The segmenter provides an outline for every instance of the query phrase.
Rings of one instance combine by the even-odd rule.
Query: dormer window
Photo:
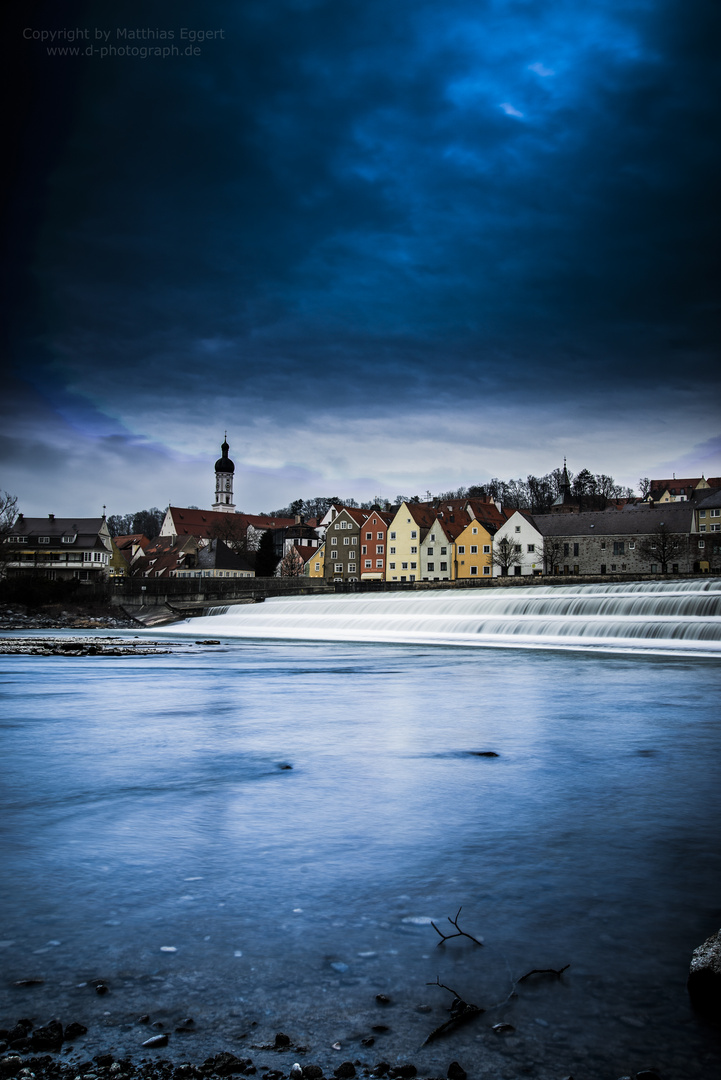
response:
[[[38,539],[38,543],[41,544],[49,544],[50,542],[50,537],[48,536],[39,536]]]
[[[66,535],[63,535],[62,539],[62,543],[67,544],[74,543],[77,538],[77,534],[70,534]]]

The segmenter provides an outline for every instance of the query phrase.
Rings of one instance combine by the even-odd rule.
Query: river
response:
[[[136,1021],[144,1013],[171,1035],[167,1056],[193,1061],[224,1047],[286,1070],[296,1057],[251,1049],[285,1032],[328,1071],[341,1060],[414,1062],[423,1076],[441,1076],[454,1058],[474,1077],[617,1077],[654,1066],[665,1080],[705,1078],[721,1074],[720,1037],[689,1008],[685,985],[691,950],[721,925],[719,666],[702,634],[697,653],[582,651],[575,647],[484,648],[375,641],[243,639],[231,630],[237,611],[172,628],[167,638],[214,633],[220,643],[136,658],[2,656],[2,898],[0,1027],[26,1016],[87,1024],[79,1055],[109,1048],[132,1056],[154,1031]],[[449,1017],[450,992],[432,984],[437,980],[487,1011],[446,1038],[420,1047],[428,1033]],[[484,944],[462,937],[442,944],[430,920],[449,931],[460,907],[459,926]],[[539,975],[517,982],[530,969],[565,967],[563,976]],[[194,1033],[174,1033],[180,1018],[194,1017]],[[19,988],[14,981],[34,978],[43,983]],[[94,993],[98,979],[110,988],[104,997]],[[271,603],[252,609],[267,620]]]

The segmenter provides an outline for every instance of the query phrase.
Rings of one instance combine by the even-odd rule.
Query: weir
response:
[[[198,636],[204,634],[231,639],[264,639],[482,647],[574,649],[640,653],[721,656],[721,580],[706,579],[677,582],[650,582],[517,588],[483,593],[443,590],[431,593],[393,593],[269,599],[262,605],[212,609],[208,616],[169,627],[167,633]]]

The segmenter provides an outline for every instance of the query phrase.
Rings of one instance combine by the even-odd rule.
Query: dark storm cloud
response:
[[[191,58],[85,60],[70,130],[33,209],[42,223],[30,252],[36,334],[16,328],[17,355],[33,356],[32,381],[44,384],[48,371],[75,395],[84,395],[104,413],[128,415],[134,400],[163,401],[175,409],[208,395],[210,381],[278,417],[300,405],[396,411],[428,397],[450,401],[525,400],[528,394],[577,395],[614,384],[622,394],[640,394],[649,385],[716,384],[712,255],[717,238],[719,6],[710,0],[548,2],[452,0],[442,5],[416,0],[261,0],[236,4],[114,4],[112,16],[85,8],[89,26],[224,28],[224,39],[202,44],[202,56]],[[53,63],[37,51],[34,64]]]

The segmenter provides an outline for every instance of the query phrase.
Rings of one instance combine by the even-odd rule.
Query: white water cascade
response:
[[[249,639],[282,639],[289,640],[560,649],[708,656],[721,656],[721,580],[699,580],[597,585],[572,584],[481,589],[347,594],[270,599],[261,604],[217,607],[208,615],[166,628],[168,633]]]

